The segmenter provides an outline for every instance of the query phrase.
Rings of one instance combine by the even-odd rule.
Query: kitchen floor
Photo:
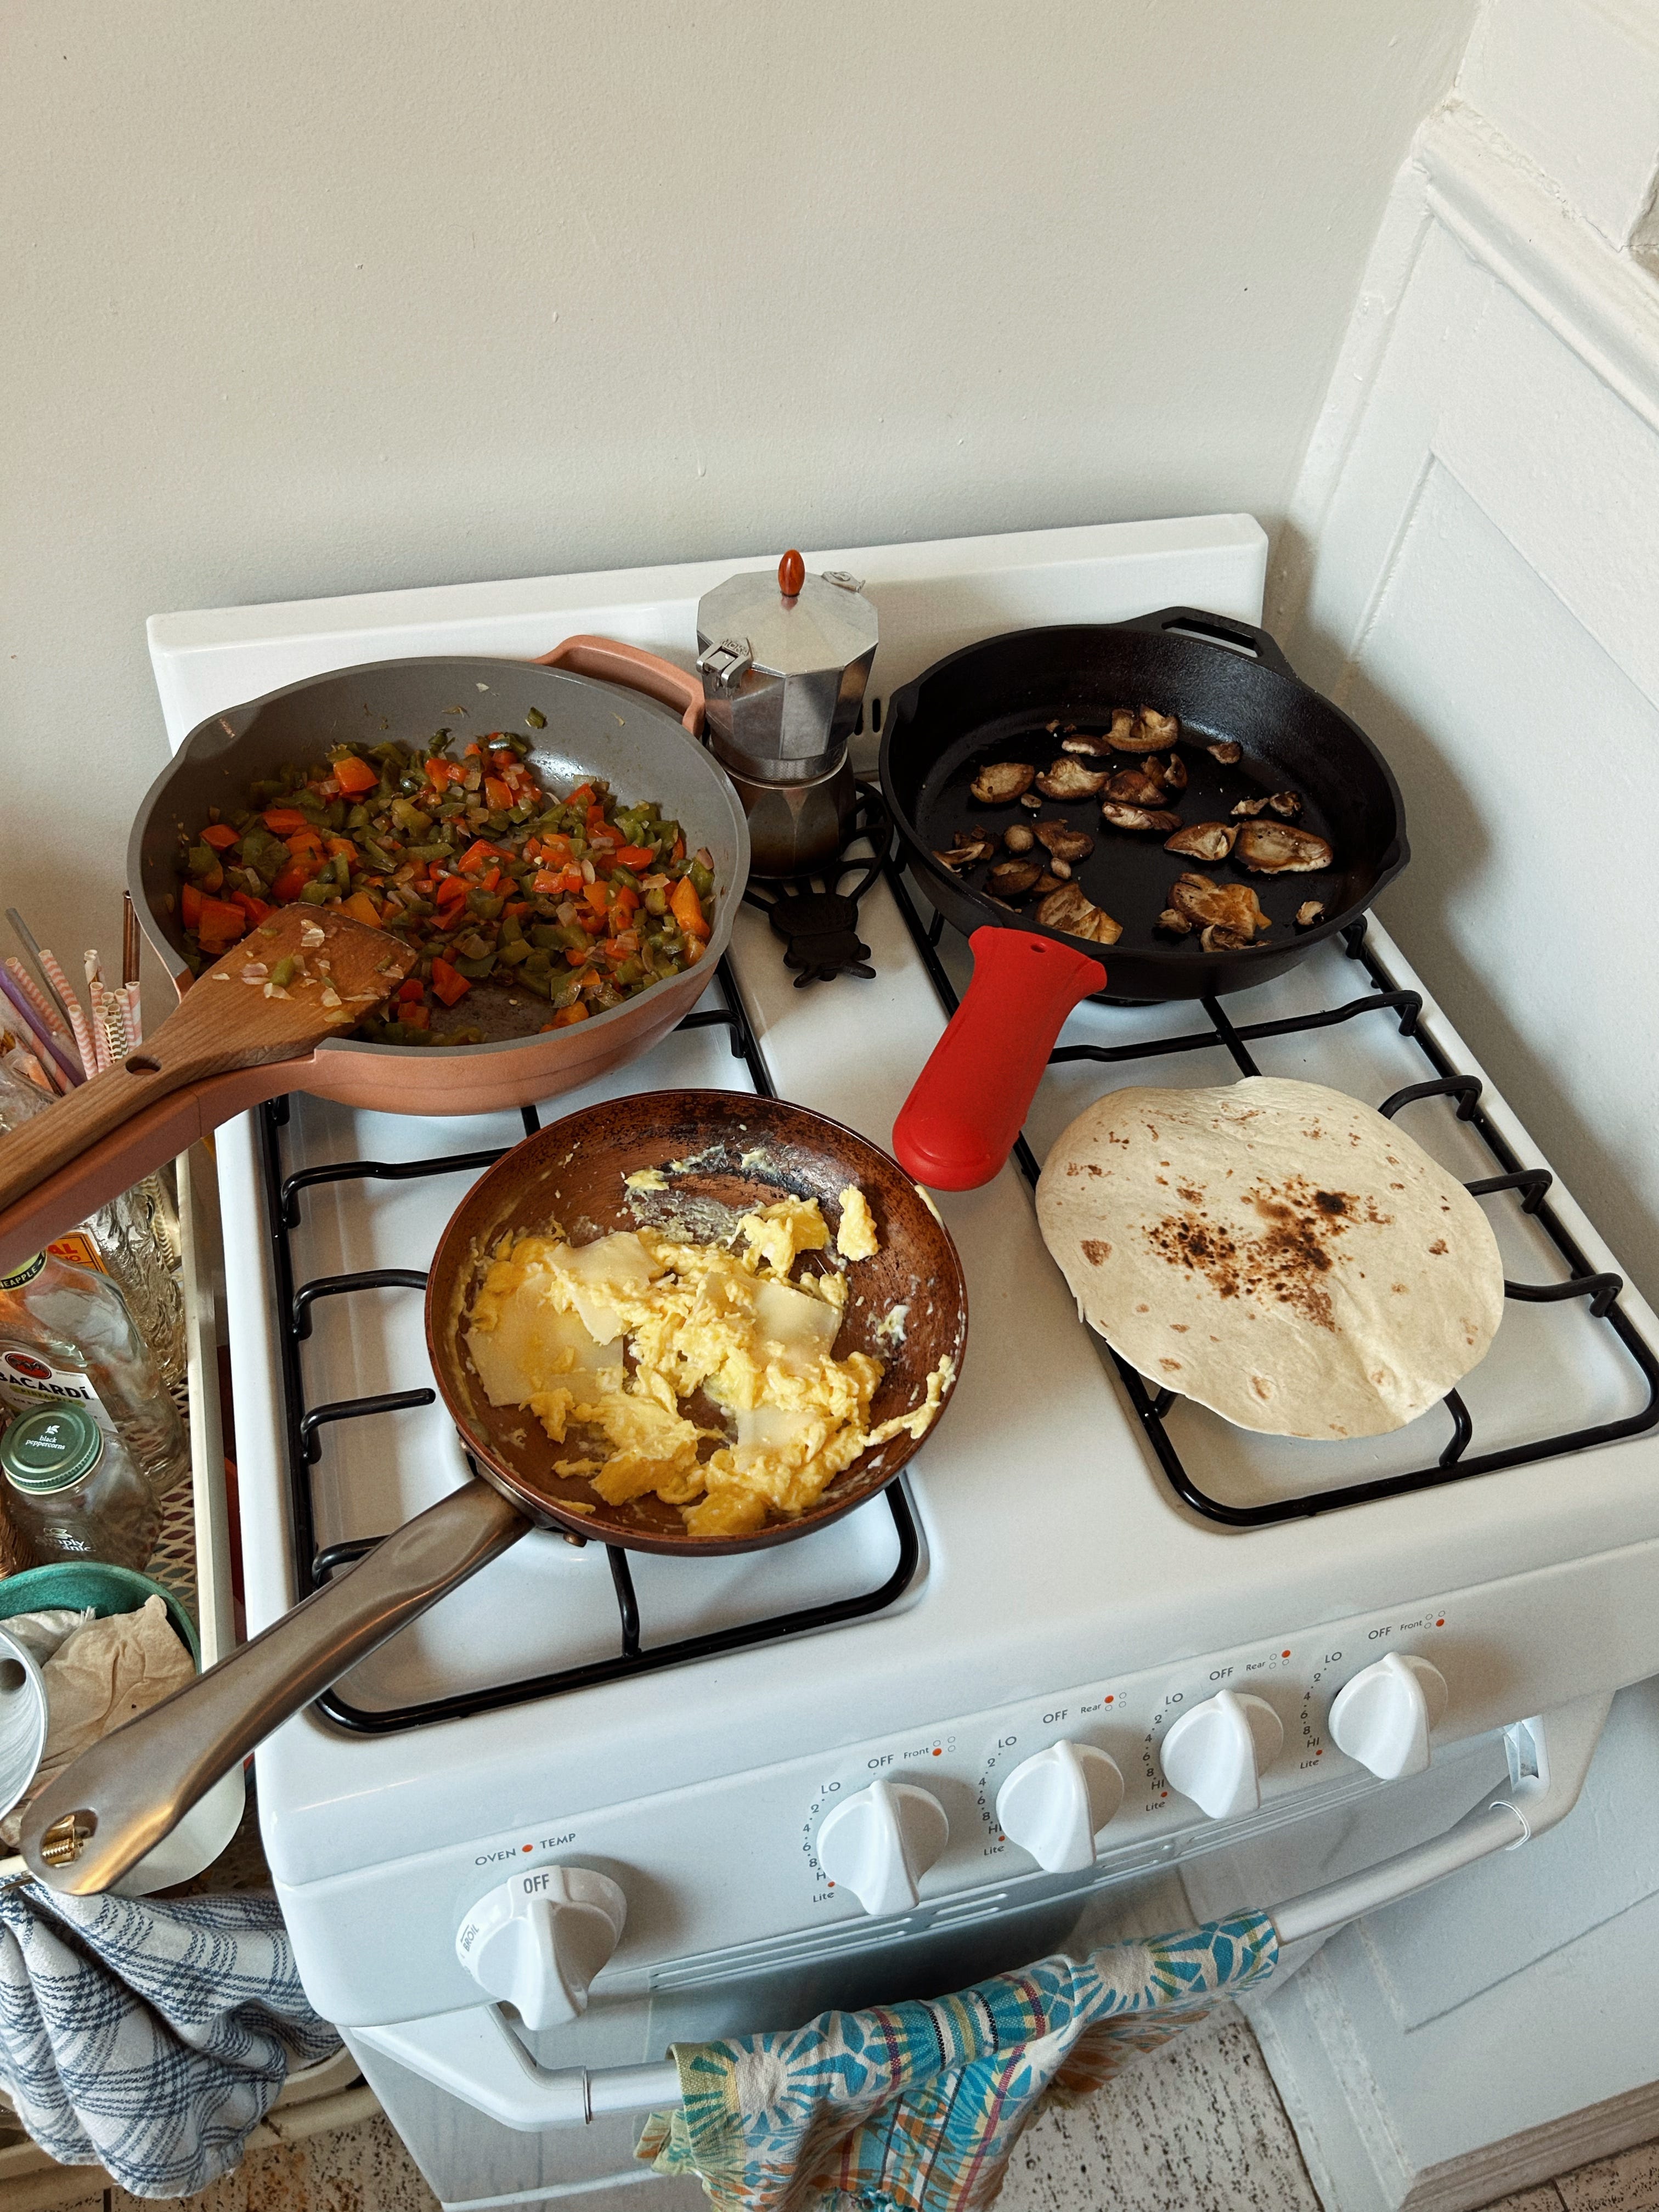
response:
[[[1079,2107],[1049,2113],[1031,2130],[1014,2158],[998,2212],[1322,2212],[1249,2027],[1234,2009],[1228,2007]],[[385,2118],[377,2112],[339,2130],[284,2141],[252,2154],[236,2172],[181,2205],[181,2212],[438,2212],[434,2198]],[[1659,2141],[1500,2200],[1489,2212],[1659,2212]],[[57,2206],[56,2212],[143,2212],[143,2202],[113,2188]]]

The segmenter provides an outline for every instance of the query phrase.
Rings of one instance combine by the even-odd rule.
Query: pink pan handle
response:
[[[661,658],[618,641],[586,633],[568,638],[547,655],[538,656],[538,665],[568,669],[579,675],[623,684],[648,696],[679,712],[683,726],[692,737],[702,737],[704,720],[704,697],[700,679]]]
[[[1014,1145],[1060,1030],[1074,1006],[1107,986],[1107,972],[1099,961],[1053,939],[999,926],[975,929],[969,939],[975,963],[969,990],[924,1067],[893,1127],[892,1152],[917,1183],[939,1189],[969,1189],[988,1182],[1000,1170]]]

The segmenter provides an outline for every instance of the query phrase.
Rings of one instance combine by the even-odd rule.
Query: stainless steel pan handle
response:
[[[471,1483],[397,1529],[357,1564],[194,1682],[100,1741],[81,1756],[28,1805],[22,1821],[21,1852],[33,1872],[58,1891],[81,1895],[106,1892],[166,1837],[220,1777],[338,1676],[527,1533],[532,1522],[502,1495],[480,1480]]]

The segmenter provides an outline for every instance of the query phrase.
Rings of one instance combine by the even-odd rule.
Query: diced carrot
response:
[[[550,862],[562,865],[569,863],[573,854],[573,846],[569,837],[561,832],[545,836],[540,840],[538,849],[541,857]]]
[[[463,878],[453,875],[444,878],[437,884],[435,893],[436,901],[441,907],[453,904],[464,903],[470,888]]]
[[[186,882],[182,885],[180,896],[181,915],[185,929],[193,933],[198,931],[204,902],[204,894],[193,882]]]
[[[298,898],[306,884],[318,872],[314,866],[295,860],[278,873],[271,886],[273,898],[278,904],[291,902]]]
[[[267,829],[276,835],[285,837],[294,832],[312,828],[308,817],[298,809],[287,807],[274,807],[265,811],[262,817]]]
[[[433,963],[431,987],[434,994],[446,1006],[452,1006],[471,989],[471,980],[461,975],[450,963],[441,957],[434,957]]]
[[[625,844],[615,856],[620,864],[635,871],[651,866],[655,858],[655,853],[649,848]]]
[[[423,998],[425,987],[418,977],[410,977],[398,987],[395,995],[400,1001],[418,1001]]]
[[[493,811],[507,811],[516,803],[514,794],[508,786],[497,775],[489,775],[484,778],[483,787],[486,803]]]
[[[348,756],[333,763],[332,773],[343,793],[354,796],[379,787],[380,779],[378,771],[356,757]]]
[[[634,915],[637,912],[641,902],[637,894],[626,886],[614,890],[609,911],[612,933],[626,929]]]
[[[499,866],[492,866],[484,875],[480,887],[487,893],[495,891],[500,884],[501,878],[501,872]]]
[[[223,823],[208,825],[201,833],[201,842],[221,853],[239,842],[240,833],[228,824]]]
[[[532,889],[536,894],[556,895],[564,888],[565,878],[564,871],[543,868],[538,870],[532,880]]]
[[[359,890],[342,902],[342,911],[369,927],[379,927],[381,913],[366,890]]]
[[[461,857],[457,866],[466,873],[482,873],[495,856],[495,849],[486,840],[479,839],[474,842]]]
[[[354,864],[360,857],[357,847],[351,838],[329,832],[325,840],[327,852],[331,856],[343,856]]]
[[[695,886],[688,878],[683,878],[675,884],[670,901],[672,909],[684,933],[705,940],[709,935],[709,927],[703,916],[701,903]]]
[[[592,911],[602,916],[608,913],[612,896],[612,887],[605,880],[597,880],[585,888],[582,897]]]
[[[555,1029],[572,1025],[580,1021],[589,1018],[589,1011],[586,1005],[578,1000],[556,1013],[548,1027]]]
[[[398,1018],[406,1027],[424,1030],[429,1026],[431,1017],[431,1008],[424,1004],[405,1003],[400,1004]]]
[[[204,896],[198,933],[204,951],[216,957],[243,935],[249,927],[249,919],[240,905],[207,895]]]
[[[580,805],[590,809],[597,803],[595,793],[591,784],[585,781],[571,792],[566,803],[569,805]]]
[[[523,915],[532,911],[531,901],[525,900],[513,900],[507,902],[504,909],[505,915],[516,919],[521,919]]]
[[[239,906],[247,916],[251,924],[256,926],[269,919],[276,910],[269,902],[252,894],[239,890],[231,894],[232,902]]]

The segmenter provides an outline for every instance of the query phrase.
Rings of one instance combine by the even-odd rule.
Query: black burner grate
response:
[[[1523,1167],[1480,1105],[1481,1079],[1455,1069],[1419,1024],[1421,994],[1396,988],[1370,942],[1363,917],[1341,932],[1346,954],[1361,968],[1374,988],[1345,1003],[1299,1017],[1236,1025],[1213,996],[1197,1000],[1210,1026],[1187,1034],[1120,1045],[1060,1047],[1049,1065],[1085,1060],[1112,1065],[1223,1045],[1244,1077],[1261,1073],[1248,1048],[1260,1040],[1335,1026],[1369,1016],[1393,1017],[1433,1073],[1384,1099],[1378,1110],[1390,1117],[1415,1099],[1440,1096],[1456,1098],[1456,1116],[1476,1132],[1500,1171],[1466,1186],[1474,1196],[1514,1191],[1523,1211],[1540,1224],[1571,1271],[1568,1279],[1552,1284],[1504,1283],[1507,1298],[1540,1304],[1584,1298],[1591,1315],[1611,1330],[1647,1385],[1647,1403],[1633,1416],[1473,1455],[1474,1423],[1460,1395],[1453,1389],[1443,1400],[1453,1433],[1435,1464],[1414,1471],[1251,1506],[1229,1504],[1209,1495],[1182,1459],[1163,1419],[1176,1394],[1152,1387],[1114,1352],[1117,1371],[1164,1474],[1182,1502],[1211,1521],[1237,1528],[1256,1528],[1438,1486],[1443,1483],[1581,1450],[1639,1433],[1659,1423],[1659,1360],[1618,1304],[1622,1278],[1595,1270],[1547,1200],[1553,1177],[1546,1169]],[[937,949],[945,925],[939,914],[925,924],[898,866],[889,863],[890,886],[941,1001],[954,1014],[959,1000]],[[1040,1165],[1023,1135],[1014,1147],[1020,1170],[1035,1187]]]
[[[311,1470],[321,1459],[326,1430],[334,1424],[435,1403],[433,1386],[308,1406],[299,1351],[322,1301],[388,1285],[424,1289],[425,1271],[381,1269],[295,1281],[293,1243],[306,1191],[328,1182],[357,1180],[401,1180],[483,1170],[501,1157],[507,1147],[393,1163],[360,1159],[284,1173],[282,1135],[289,1115],[286,1098],[264,1106],[258,1116],[259,1151],[277,1304],[290,1323],[280,1332],[281,1375],[291,1532],[302,1599],[375,1547],[376,1537],[317,1548]],[[921,1557],[918,1531],[902,1485],[895,1482],[884,1493],[895,1524],[899,1554],[892,1573],[878,1587],[848,1597],[644,1650],[641,1612],[626,1552],[605,1546],[618,1619],[618,1649],[612,1656],[487,1687],[385,1710],[356,1706],[334,1686],[316,1701],[316,1710],[343,1729],[362,1734],[388,1734],[543,1698],[837,1625],[880,1612],[905,1593]],[[776,1096],[727,959],[716,970],[724,1007],[691,1013],[678,1028],[725,1027],[733,1057],[744,1061],[757,1093]],[[541,1126],[533,1107],[521,1109],[526,1135]]]

